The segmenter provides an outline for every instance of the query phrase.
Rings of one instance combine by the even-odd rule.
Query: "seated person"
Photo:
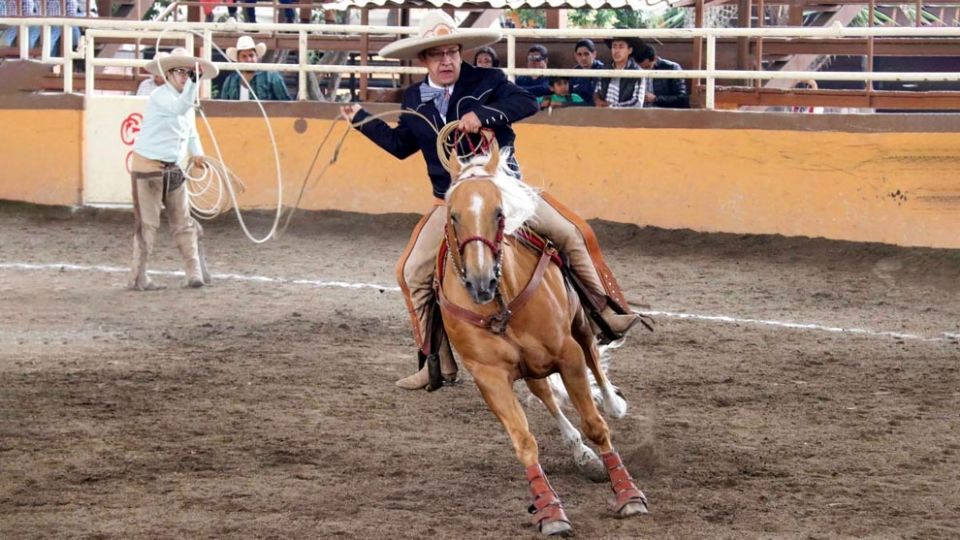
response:
[[[518,76],[516,80],[516,85],[528,91],[535,97],[548,96],[552,94],[549,85],[547,76]],[[533,69],[546,69],[548,60],[548,49],[542,45],[537,44],[530,47],[527,58],[527,67]]]
[[[245,71],[231,73],[224,82],[220,90],[219,99],[248,101],[254,96],[261,101],[279,100],[291,100],[285,84],[279,73],[267,71]],[[262,43],[255,44],[251,36],[242,36],[238,39],[236,47],[229,47],[226,52],[229,59],[234,62],[249,63],[258,63],[266,51],[266,45]],[[249,87],[241,81],[241,77],[248,83]]]
[[[496,68],[500,66],[498,56],[493,48],[488,46],[478,49],[474,58],[474,65],[477,67],[492,68]]]
[[[594,98],[594,104],[599,107],[624,108],[642,108],[645,96],[645,81],[641,78],[633,78],[618,77],[614,78],[603,78],[598,85]],[[643,46],[643,42],[637,38],[627,37],[616,37],[606,41],[613,57],[609,69],[628,71],[641,70],[633,57],[634,51],[640,50]]]
[[[605,66],[603,62],[597,59],[596,49],[593,41],[589,39],[582,39],[575,44],[575,56],[577,64],[573,69],[603,69]],[[580,96],[585,103],[592,106],[593,100],[593,96],[599,83],[599,78],[591,77],[575,77],[570,80],[572,92]]]
[[[647,78],[644,106],[649,107],[674,108],[689,108],[689,96],[685,79]],[[648,70],[683,70],[679,64],[662,58],[658,56],[654,47],[648,44],[644,44],[639,51],[635,51],[635,58],[640,68]]]
[[[552,93],[550,96],[542,96],[537,98],[539,104],[541,109],[560,107],[581,106],[586,104],[580,96],[571,92],[569,78],[562,76],[549,77],[549,83]]]

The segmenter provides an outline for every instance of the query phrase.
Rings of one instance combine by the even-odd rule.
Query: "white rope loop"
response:
[[[282,214],[283,182],[277,142],[268,117],[262,103],[245,77],[239,78],[246,87],[259,108],[268,132],[274,159],[277,184],[277,195],[276,210],[273,223],[268,233],[261,238],[257,238],[250,232],[243,218],[237,199],[237,194],[243,192],[244,185],[241,179],[226,166],[218,141],[200,104],[198,91],[194,106],[199,113],[218,157],[202,156],[201,173],[193,177],[190,170],[182,170],[189,183],[188,193],[191,208],[196,217],[207,220],[213,219],[232,206],[244,234],[255,244],[265,243],[276,236]],[[157,36],[155,51],[159,53],[162,37],[168,30],[164,29]],[[218,45],[211,40],[211,45],[217,49],[228,62],[234,63]],[[163,73],[165,80],[168,76],[160,67],[159,58],[155,57],[159,72]],[[202,38],[206,37],[201,33],[191,28],[190,32]]]

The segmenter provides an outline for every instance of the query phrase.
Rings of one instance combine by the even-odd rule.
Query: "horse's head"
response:
[[[454,265],[459,274],[460,281],[477,304],[485,304],[494,299],[497,293],[502,265],[502,243],[505,227],[505,216],[503,208],[501,191],[494,179],[499,173],[499,154],[494,140],[489,159],[481,165],[473,161],[462,168],[455,154],[451,156],[452,169],[451,176],[454,182],[447,194],[448,214],[446,233],[448,247],[454,259]]]

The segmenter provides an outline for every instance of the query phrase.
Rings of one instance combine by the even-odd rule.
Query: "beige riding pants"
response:
[[[146,274],[147,260],[152,252],[160,222],[161,208],[165,207],[171,231],[185,264],[188,280],[202,277],[198,245],[200,226],[191,216],[188,196],[185,184],[170,192],[164,198],[164,183],[161,176],[154,178],[132,180],[135,220],[135,229],[133,247],[133,256],[130,287],[139,289],[148,288],[150,281]],[[151,160],[134,153],[132,163],[132,172],[141,173],[153,173],[162,171],[165,163],[155,160]]]

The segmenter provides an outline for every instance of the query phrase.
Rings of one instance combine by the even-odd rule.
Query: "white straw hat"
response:
[[[255,43],[252,37],[244,35],[240,37],[237,41],[236,47],[228,47],[226,51],[226,55],[232,62],[237,62],[237,56],[239,51],[255,49],[258,58],[262,58],[268,48],[265,43]]]
[[[459,29],[452,18],[441,10],[432,10],[421,19],[418,29],[418,33],[414,36],[399,40],[384,47],[380,50],[379,55],[386,58],[403,59],[414,59],[423,51],[434,47],[452,44],[460,45],[464,49],[471,49],[495,43],[501,38],[501,32],[496,29]]]
[[[202,78],[211,79],[217,76],[219,69],[210,62],[193,56],[184,48],[180,47],[172,50],[169,54],[160,53],[155,56],[153,60],[145,66],[146,71],[154,75],[163,75],[171,69],[178,68],[194,68],[197,63],[202,67]]]

